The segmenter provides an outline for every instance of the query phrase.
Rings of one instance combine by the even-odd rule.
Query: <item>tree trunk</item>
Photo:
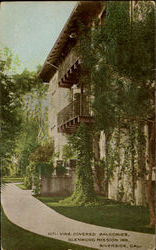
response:
[[[149,170],[148,187],[148,200],[150,216],[150,227],[154,227],[155,225],[155,218],[154,201],[154,197],[152,185],[152,175],[155,159],[155,155],[154,157],[155,151],[155,135],[154,137],[155,131],[155,126],[154,121],[151,125],[150,123],[148,124],[149,130],[149,146],[148,150],[149,152]]]

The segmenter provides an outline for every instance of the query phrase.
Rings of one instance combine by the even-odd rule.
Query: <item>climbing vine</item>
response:
[[[80,44],[80,50],[82,58],[82,67],[84,72],[90,72],[87,82],[91,83],[91,88],[94,99],[92,103],[96,124],[99,130],[108,133],[114,129],[113,136],[117,128],[122,128],[123,124],[127,126],[126,133],[127,139],[124,150],[121,139],[117,148],[112,144],[113,153],[109,160],[115,167],[120,165],[120,171],[118,171],[118,179],[126,182],[122,173],[125,171],[132,176],[128,179],[132,189],[131,195],[132,200],[135,204],[135,195],[134,191],[140,170],[140,165],[145,170],[145,163],[141,165],[141,158],[145,162],[144,151],[141,150],[141,146],[139,133],[137,129],[140,122],[144,126],[148,125],[149,135],[149,150],[148,154],[149,162],[148,188],[150,219],[150,225],[154,227],[154,210],[152,194],[152,170],[154,165],[155,157],[153,153],[154,135],[154,107],[155,103],[154,92],[154,71],[155,65],[154,61],[155,37],[154,31],[155,23],[155,5],[154,1],[108,1],[106,7],[105,22],[101,25],[95,22],[91,29],[88,30],[87,35],[85,30],[83,38]],[[124,185],[119,185],[120,193],[120,198],[124,199],[125,194]],[[128,156],[128,160],[122,161]]]
[[[69,139],[77,155],[76,177],[74,191],[71,197],[66,199],[66,202],[72,202],[72,203],[81,205],[95,201],[94,187],[93,184],[92,163],[93,156],[92,137],[90,129],[87,125],[83,124],[81,124],[74,135],[72,135]]]
[[[125,200],[130,202],[131,204],[135,204],[135,198],[136,200],[135,193],[136,183],[141,177],[146,175],[145,161],[145,157],[146,151],[145,153],[146,144],[144,128],[142,124],[141,125],[137,123],[129,124],[125,127],[116,128],[112,134],[107,144],[107,152],[105,162],[105,170],[107,174],[106,177],[109,181],[116,177],[117,189],[117,199],[121,201],[125,199]],[[146,197],[143,198],[146,199]]]

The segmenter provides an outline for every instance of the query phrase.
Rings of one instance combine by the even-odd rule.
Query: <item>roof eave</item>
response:
[[[60,53],[68,38],[73,24],[74,20],[76,20],[77,15],[83,15],[83,10],[85,6],[87,9],[87,5],[91,3],[90,1],[79,1],[75,7],[74,8],[60,34],[53,47],[47,57],[42,67],[40,73],[39,71],[39,76],[43,81],[48,82],[49,82],[51,78],[55,73],[57,69],[57,65],[55,65],[55,59],[59,53]],[[101,4],[101,1],[94,1],[96,2],[91,2],[98,6],[98,4]]]

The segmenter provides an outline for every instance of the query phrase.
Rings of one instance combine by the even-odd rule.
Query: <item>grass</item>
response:
[[[3,177],[2,180],[2,182],[8,183],[12,183],[23,182],[23,178],[19,177]]]
[[[28,190],[28,188],[26,188],[24,184],[18,184],[15,186],[17,186],[24,190]]]
[[[4,177],[2,180],[3,183],[14,183],[23,182],[23,178],[18,178],[8,177]],[[20,184],[16,184],[17,186],[24,190],[28,190],[28,188],[26,188],[26,186],[22,183]]]
[[[52,239],[32,233],[17,226],[9,221],[7,217],[5,215],[3,211],[2,212],[2,245],[5,250],[45,250],[70,250],[93,250],[93,248],[89,248],[72,244],[68,243],[67,243],[63,241]]]
[[[154,229],[148,227],[149,221],[149,212],[147,207],[139,206],[133,206],[123,203],[111,200],[105,199],[103,197],[99,197],[99,203],[94,204],[93,206],[83,207],[85,206],[79,206],[69,205],[59,202],[64,197],[36,197],[41,201],[51,208],[52,208],[59,213],[64,215],[70,218],[87,223],[105,227],[124,230],[140,232],[144,233],[148,233],[155,234]]]

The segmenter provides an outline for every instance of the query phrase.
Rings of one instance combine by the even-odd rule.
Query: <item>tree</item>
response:
[[[0,147],[1,153],[1,164],[4,168],[2,172],[5,174],[5,166],[6,168],[9,161],[10,161],[11,155],[15,146],[15,139],[20,129],[21,120],[20,113],[18,112],[20,108],[20,102],[18,98],[18,89],[13,78],[12,79],[11,70],[15,63],[14,60],[13,56],[9,50],[7,49],[3,49],[5,50],[0,51],[0,69],[1,67],[0,76],[0,99],[1,101],[0,106],[1,108],[0,113],[0,117],[1,123],[0,121],[1,135],[1,143]]]
[[[96,123],[99,130],[104,130],[106,134],[110,134],[115,128],[124,126],[129,123],[130,125],[135,124],[147,125],[149,129],[149,173],[148,188],[150,219],[150,226],[154,226],[155,219],[154,216],[154,207],[152,195],[152,171],[154,164],[154,103],[154,52],[154,28],[155,20],[154,5],[152,1],[138,1],[133,10],[130,12],[130,1],[107,1],[106,17],[104,25],[100,25],[95,23],[93,27],[82,37],[80,43],[80,53],[82,57],[82,67],[87,81],[92,83],[91,89],[94,96],[93,107]],[[84,72],[91,72],[88,75]]]
[[[47,139],[48,141],[48,137],[47,128],[48,130],[47,123],[47,110],[48,106],[47,91],[47,85],[44,84],[40,85],[36,88],[32,88],[30,93],[25,94],[23,97],[22,108],[23,106],[23,111],[25,114],[25,122],[33,120],[37,122],[38,126],[38,139],[39,143],[44,144]]]
[[[18,59],[12,54],[10,50],[6,48],[0,51],[0,64],[1,68],[0,77],[0,101],[1,99],[0,108],[1,106],[0,114],[1,122],[0,126],[1,130],[1,143],[0,147],[1,153],[1,163],[3,170],[7,169],[9,161],[10,162],[16,146],[17,137],[18,137],[24,128],[23,123],[23,108],[22,110],[23,104],[24,96],[32,91],[32,89],[36,90],[40,89],[43,85],[42,81],[38,78],[38,72],[30,72],[25,70],[20,74],[16,74],[16,68],[19,64]],[[5,174],[5,171],[2,172]]]
[[[53,159],[52,158],[52,157],[54,153],[54,144],[52,143],[47,143],[46,145],[40,146],[37,147],[34,152],[32,152],[29,158],[31,162],[32,161],[37,163],[42,162],[48,162]]]
[[[17,160],[17,165],[18,175],[19,173],[22,177],[26,172],[26,169],[29,164],[29,157],[32,152],[38,147],[39,143],[37,137],[38,139],[38,124],[36,121],[32,120],[25,120],[25,118],[23,116],[21,128],[19,133],[17,137],[16,138],[16,144],[13,153]]]
[[[17,167],[21,170],[21,174],[25,174],[27,167],[32,160],[40,149],[46,151],[45,146],[48,151],[47,120],[47,108],[48,104],[47,97],[47,86],[43,84],[36,86],[35,85],[31,88],[31,92],[26,92],[23,96],[21,103],[22,117],[22,126],[19,135],[16,139],[16,147],[15,151],[16,157],[20,160],[18,161],[19,167]],[[24,76],[24,83],[30,78],[34,79],[34,75],[36,76],[35,72],[31,75],[29,72],[25,71]],[[22,81],[23,76],[19,75],[18,78],[18,82]],[[43,162],[43,160],[40,154],[40,159],[37,160]]]

